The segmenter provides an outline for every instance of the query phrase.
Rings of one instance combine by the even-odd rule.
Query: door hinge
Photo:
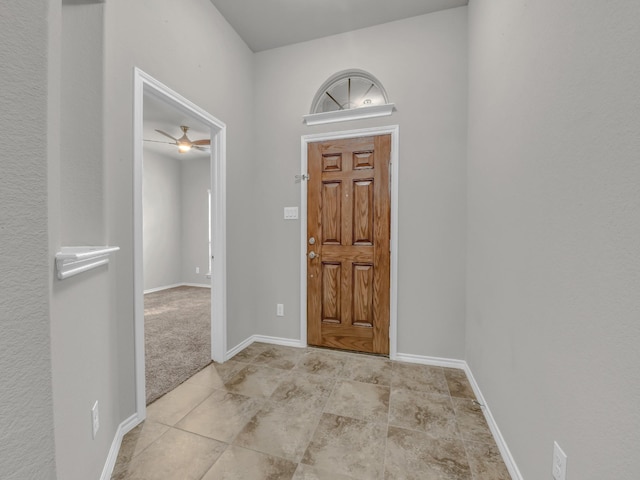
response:
[[[295,176],[295,183],[299,183],[302,181],[308,181],[310,178],[308,174],[301,174]]]

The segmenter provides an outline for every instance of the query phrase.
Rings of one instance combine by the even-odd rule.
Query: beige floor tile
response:
[[[294,369],[303,371],[307,373],[330,376],[339,376],[342,372],[350,356],[343,354],[338,354],[331,351],[319,350],[309,350],[300,360]]]
[[[340,380],[337,383],[325,407],[325,412],[337,415],[360,419],[370,422],[388,423],[390,387],[345,380]]]
[[[402,389],[422,391],[428,393],[446,395],[450,395],[442,367],[438,367],[423,365],[398,362],[393,362],[392,367],[392,379],[391,386],[397,388]]]
[[[306,449],[317,426],[321,415],[321,411],[310,412],[303,414],[292,414],[291,410],[286,407],[271,405],[262,408],[245,426],[232,443],[236,445],[293,461],[299,462]]]
[[[388,432],[385,463],[385,480],[472,480],[471,472],[464,447],[460,439],[434,439],[425,433],[396,427],[390,426]]]
[[[269,397],[278,386],[280,381],[286,373],[286,371],[257,365],[247,365],[235,375],[225,384],[225,388],[229,391],[247,396],[258,397]]]
[[[508,471],[497,446],[495,443],[485,444],[474,442],[465,442],[465,446],[473,477],[473,480],[512,480]]]
[[[308,374],[297,370],[293,370],[285,375],[276,389],[270,397],[270,401],[286,407],[292,411],[301,412],[310,412],[319,411],[323,409],[333,389],[336,380],[330,377]]]
[[[450,396],[428,394],[412,390],[392,389],[390,403],[389,424],[408,429],[423,431],[433,437],[452,438],[458,438],[459,434],[457,429],[455,413]]]
[[[342,374],[343,378],[360,382],[380,385],[389,386],[391,382],[392,362],[386,358],[363,355],[353,355],[348,358]]]
[[[319,469],[319,468],[302,464],[299,464],[294,476],[292,480],[354,480],[354,477],[349,476],[328,470]]]
[[[180,420],[207,397],[213,392],[212,388],[186,383],[183,384],[157,400],[147,407],[147,420],[172,426]]]
[[[210,388],[220,389],[224,389],[224,383],[228,380],[245,366],[245,364],[239,362],[235,362],[231,360],[222,364],[216,363],[212,363],[186,381],[186,383],[197,385]]]
[[[171,428],[165,425],[153,422],[147,420],[133,429],[123,437],[118,456],[117,464],[128,464],[132,458],[139,454],[150,445],[157,440]]]
[[[274,345],[269,346],[252,361],[253,364],[288,370],[293,368],[304,354],[304,350],[299,348]]]
[[[120,471],[114,480],[199,480],[225,450],[227,444],[172,428],[168,431],[158,440],[152,444],[139,455],[133,458],[126,468]]]
[[[270,345],[258,342],[254,342],[243,350],[234,356],[231,360],[238,362],[247,363],[251,362],[261,353],[270,346]]]
[[[237,434],[260,408],[263,402],[259,399],[219,390],[215,390],[213,394],[206,399],[178,423],[175,427],[225,442],[230,443]]]
[[[474,399],[476,398],[470,383],[464,371],[465,370],[449,368],[445,368],[443,369],[450,393],[451,397],[467,398]]]
[[[302,463],[342,474],[349,475],[361,480],[379,480],[382,476],[386,425],[371,423],[356,419],[324,413],[314,435],[302,459]]]
[[[481,407],[475,404],[470,399],[456,398],[452,398],[453,402],[458,428],[464,441],[474,441],[489,444],[493,443],[494,439],[485,418]]]
[[[206,474],[201,480],[290,480],[295,472],[296,464],[285,459],[274,457],[261,453],[235,446],[229,446],[227,450]]]

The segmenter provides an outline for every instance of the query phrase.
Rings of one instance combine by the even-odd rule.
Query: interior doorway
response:
[[[136,68],[134,75],[135,79],[134,100],[134,299],[134,329],[136,380],[136,406],[138,421],[142,421],[146,417],[144,299],[145,284],[144,271],[144,234],[143,209],[144,141],[145,137],[144,126],[145,97],[154,99],[195,121],[206,129],[208,134],[207,138],[196,138],[203,141],[199,146],[210,143],[210,148],[197,148],[197,150],[208,150],[209,167],[210,208],[204,207],[209,216],[208,226],[210,235],[211,253],[210,289],[211,349],[210,358],[221,363],[225,360],[226,344],[226,291],[224,279],[226,278],[226,204],[226,160],[225,145],[226,127],[224,123],[144,72]],[[177,140],[173,146],[181,148],[184,137],[162,130],[163,134],[167,141]],[[189,138],[188,131],[181,132]],[[192,147],[199,145],[194,142]]]

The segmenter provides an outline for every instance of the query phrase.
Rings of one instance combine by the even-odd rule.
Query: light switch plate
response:
[[[284,219],[298,219],[298,207],[284,207]]]

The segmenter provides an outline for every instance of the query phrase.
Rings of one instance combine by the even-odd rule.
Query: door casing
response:
[[[389,347],[389,357],[393,360],[397,355],[397,296],[398,232],[398,213],[399,125],[386,126],[329,133],[302,135],[301,140],[301,175],[308,175],[308,143],[368,136],[373,136],[391,134],[391,225],[390,290]],[[307,345],[307,194],[307,182],[303,180],[301,184],[301,206],[300,210],[301,226],[300,295],[300,341],[303,346]]]
[[[146,418],[145,374],[144,331],[144,290],[143,267],[143,219],[142,196],[143,166],[143,105],[144,93],[149,93],[193,117],[211,128],[211,187],[213,192],[211,217],[213,262],[211,283],[212,291],[211,313],[212,359],[223,363],[226,359],[226,236],[226,125],[210,114],[140,69],[134,68],[134,120],[133,124],[134,150],[134,248],[133,256],[134,270],[134,336],[136,399],[136,413],[138,423]]]

